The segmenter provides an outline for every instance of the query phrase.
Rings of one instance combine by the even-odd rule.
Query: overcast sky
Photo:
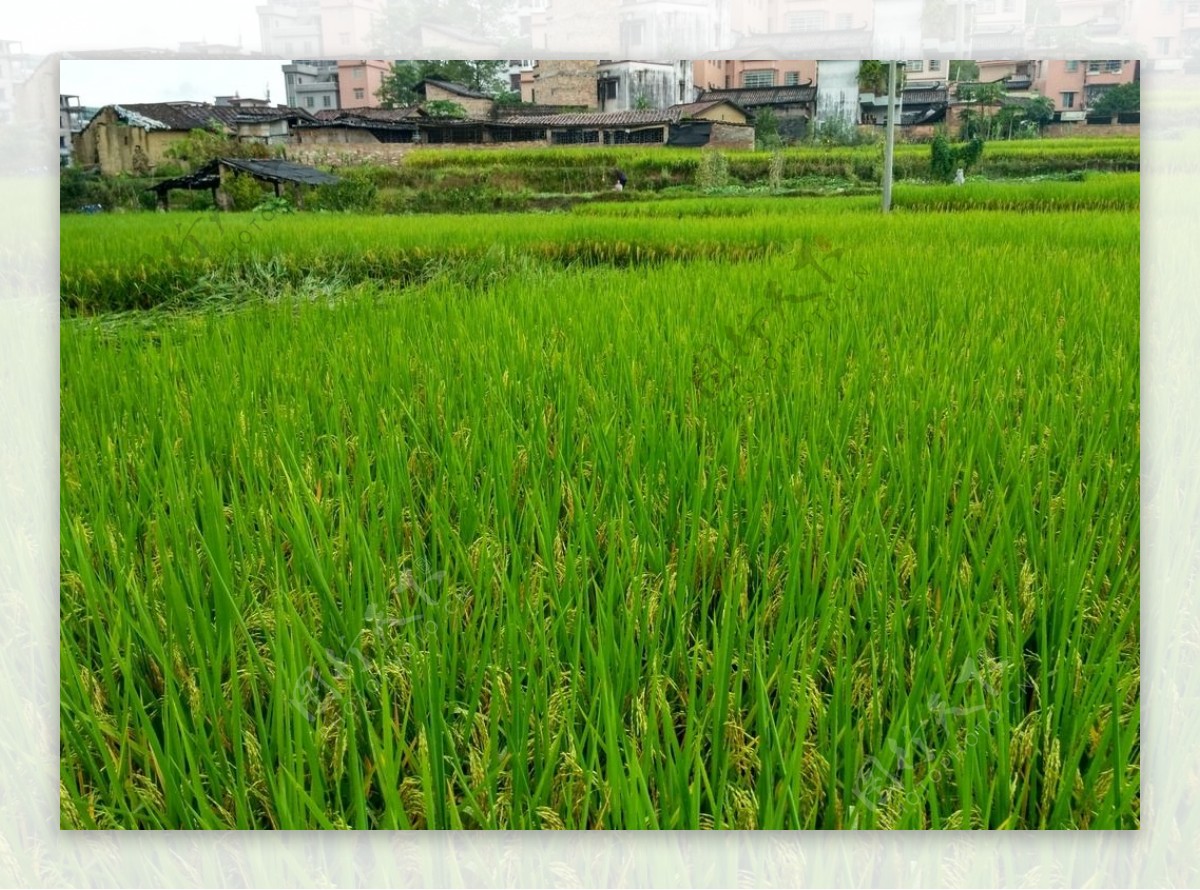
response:
[[[119,61],[65,60],[60,64],[60,93],[80,96],[80,103],[86,106],[183,100],[212,102],[217,95],[239,95],[244,98],[264,99],[269,86],[272,105],[286,103],[286,97],[282,67],[284,61],[249,60],[241,61],[212,60],[190,61],[183,60]]]
[[[261,48],[256,0],[211,0],[162,3],[158,0],[52,0],[40,2],[5,3],[1,32],[4,39],[21,41],[26,52],[40,54],[76,50],[128,49],[146,47],[174,50],[180,42],[206,42],[231,45],[241,44],[251,52]]]

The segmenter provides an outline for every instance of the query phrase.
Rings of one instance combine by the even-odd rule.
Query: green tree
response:
[[[757,111],[754,118],[754,124],[756,147],[763,149],[778,149],[782,144],[782,140],[780,135],[778,118],[773,110],[765,106]]]
[[[858,83],[860,91],[879,95],[888,93],[888,63],[880,60],[865,60],[860,63],[858,78]],[[905,80],[903,68],[897,65],[897,89],[902,89]]]
[[[243,142],[231,135],[217,122],[211,122],[208,128],[191,130],[185,137],[164,151],[165,157],[186,163],[190,169],[194,170],[219,157],[258,158],[266,158],[271,156],[271,152],[266,145],[255,142]]]
[[[1092,105],[1090,110],[1099,115],[1114,115],[1121,112],[1140,110],[1140,85],[1135,82],[1116,86],[1106,91]]]
[[[943,135],[937,135],[931,145],[931,173],[934,178],[945,181],[952,181],[958,168],[967,170],[977,162],[983,153],[984,141],[976,137],[957,147],[951,145]]]
[[[952,60],[949,64],[949,79],[951,82],[974,81],[979,78],[979,68],[977,62],[970,60]]]
[[[502,77],[507,65],[506,61],[490,60],[411,60],[395,62],[376,95],[385,108],[407,107],[419,103],[416,87],[423,79],[436,79],[460,84],[478,92],[495,96],[508,92],[508,85]]]
[[[425,103],[422,107],[429,117],[437,118],[464,119],[467,115],[466,109],[458,103],[445,100],[435,100]]]
[[[1007,93],[1002,82],[991,82],[967,87],[959,87],[958,98],[971,106],[962,114],[962,138],[969,139],[976,137],[985,139],[993,137],[997,124],[989,109],[1002,105]]]

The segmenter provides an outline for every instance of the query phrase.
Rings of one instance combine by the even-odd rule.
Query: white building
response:
[[[302,108],[311,112],[327,109],[335,109],[340,108],[337,60],[295,60],[282,67],[284,75],[286,94],[286,103],[289,107]]]
[[[597,70],[599,110],[607,112],[646,109],[664,109],[672,105],[695,101],[696,93],[693,81],[693,67],[690,60],[677,60],[661,62],[624,60],[626,61],[601,61]]]

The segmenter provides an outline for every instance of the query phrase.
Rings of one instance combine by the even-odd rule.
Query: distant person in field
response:
[[[614,170],[615,182],[614,189],[622,192],[627,182],[627,176],[619,169]]]

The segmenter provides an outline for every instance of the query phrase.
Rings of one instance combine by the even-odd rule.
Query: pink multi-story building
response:
[[[344,109],[380,107],[381,103],[377,94],[390,70],[389,62],[382,60],[340,60],[337,64],[340,107]]]
[[[693,81],[698,89],[732,89],[762,87],[802,85],[816,82],[817,62],[812,60],[783,60],[765,61],[743,60],[698,60],[693,63]]]
[[[1056,110],[1066,112],[1085,112],[1106,91],[1115,86],[1133,82],[1139,73],[1137,60],[1046,60],[1033,63],[1036,67],[1033,78],[1033,91],[1052,99]]]

